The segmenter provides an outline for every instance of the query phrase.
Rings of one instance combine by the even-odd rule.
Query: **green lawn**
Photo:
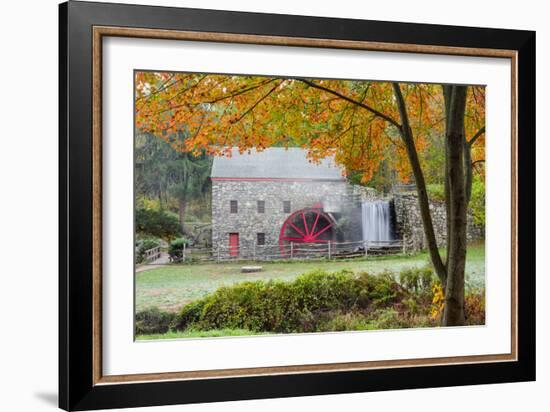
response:
[[[202,297],[223,285],[229,285],[244,281],[277,279],[286,280],[291,280],[303,273],[317,269],[321,269],[328,272],[346,269],[356,272],[366,271],[373,274],[379,273],[387,270],[397,273],[403,269],[411,267],[419,267],[429,264],[429,258],[425,252],[414,256],[398,256],[374,257],[344,261],[288,262],[260,263],[263,267],[263,272],[243,274],[239,270],[246,262],[215,264],[173,265],[154,269],[142,272],[136,274],[136,312],[155,306],[164,311],[175,311],[185,304]],[[467,287],[484,287],[485,267],[485,253],[483,244],[468,247],[466,274]]]
[[[270,333],[255,332],[245,329],[216,329],[212,330],[202,331],[198,330],[172,331],[161,334],[154,334],[138,335],[136,340],[146,340],[169,339],[180,339],[212,337],[244,336],[257,335],[266,335]]]

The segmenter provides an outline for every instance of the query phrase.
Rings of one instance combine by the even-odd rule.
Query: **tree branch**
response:
[[[295,80],[299,81],[309,86],[333,95],[338,97],[350,103],[354,104],[367,110],[373,114],[385,120],[391,124],[399,129],[401,128],[401,125],[395,120],[389,116],[377,110],[366,104],[353,99],[338,92],[328,88],[315,83],[309,80],[302,78],[296,78]]]
[[[190,86],[183,89],[178,92],[173,96],[165,100],[164,104],[170,104],[171,101],[183,94],[197,87],[208,75],[203,75],[198,81]],[[189,105],[188,103],[184,103],[184,104],[173,106],[168,107],[168,108],[157,111],[155,114],[160,114]],[[144,107],[145,103],[141,107],[137,108],[137,112],[138,112]],[[174,84],[178,82],[180,81],[175,81]]]
[[[447,276],[446,269],[439,252],[429,206],[429,201],[427,193],[425,180],[416,148],[406,108],[406,104],[399,83],[392,83],[395,98],[396,98],[398,109],[403,126],[399,128],[400,134],[404,143],[414,176],[417,190],[419,207],[423,224],[424,232],[428,245],[431,260],[435,270],[442,284],[444,284]]]
[[[483,126],[483,127],[479,129],[473,137],[467,142],[470,147],[471,147],[480,136],[485,133],[485,126]]]
[[[249,87],[239,91],[234,92],[234,93],[222,96],[211,101],[206,102],[204,103],[212,104],[228,98],[232,98],[263,86],[268,84],[278,79],[269,79],[253,86]]]
[[[236,123],[240,121],[242,119],[255,108],[274,91],[280,86],[284,80],[278,83],[273,87],[263,96],[257,101],[239,117],[235,122]]]

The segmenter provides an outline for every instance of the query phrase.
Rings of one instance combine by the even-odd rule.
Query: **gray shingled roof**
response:
[[[326,158],[319,164],[309,162],[307,158],[307,150],[299,148],[269,148],[259,152],[251,149],[251,154],[244,153],[240,154],[237,148],[232,148],[232,157],[214,157],[211,177],[216,178],[274,178],[301,179],[344,180],[341,171],[332,158]]]

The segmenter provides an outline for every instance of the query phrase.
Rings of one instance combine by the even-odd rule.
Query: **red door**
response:
[[[229,248],[230,256],[235,257],[233,256],[238,256],[239,252],[239,234],[237,233],[230,233],[229,236]]]

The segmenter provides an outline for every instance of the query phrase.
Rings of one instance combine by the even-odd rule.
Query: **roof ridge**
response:
[[[307,149],[296,147],[287,148],[283,147],[270,147],[260,151],[254,148],[240,153],[238,148],[232,147],[231,156],[214,156],[211,178],[257,178],[327,180],[345,180],[342,174],[342,168],[335,163],[334,156],[329,156],[316,163],[307,158]]]

